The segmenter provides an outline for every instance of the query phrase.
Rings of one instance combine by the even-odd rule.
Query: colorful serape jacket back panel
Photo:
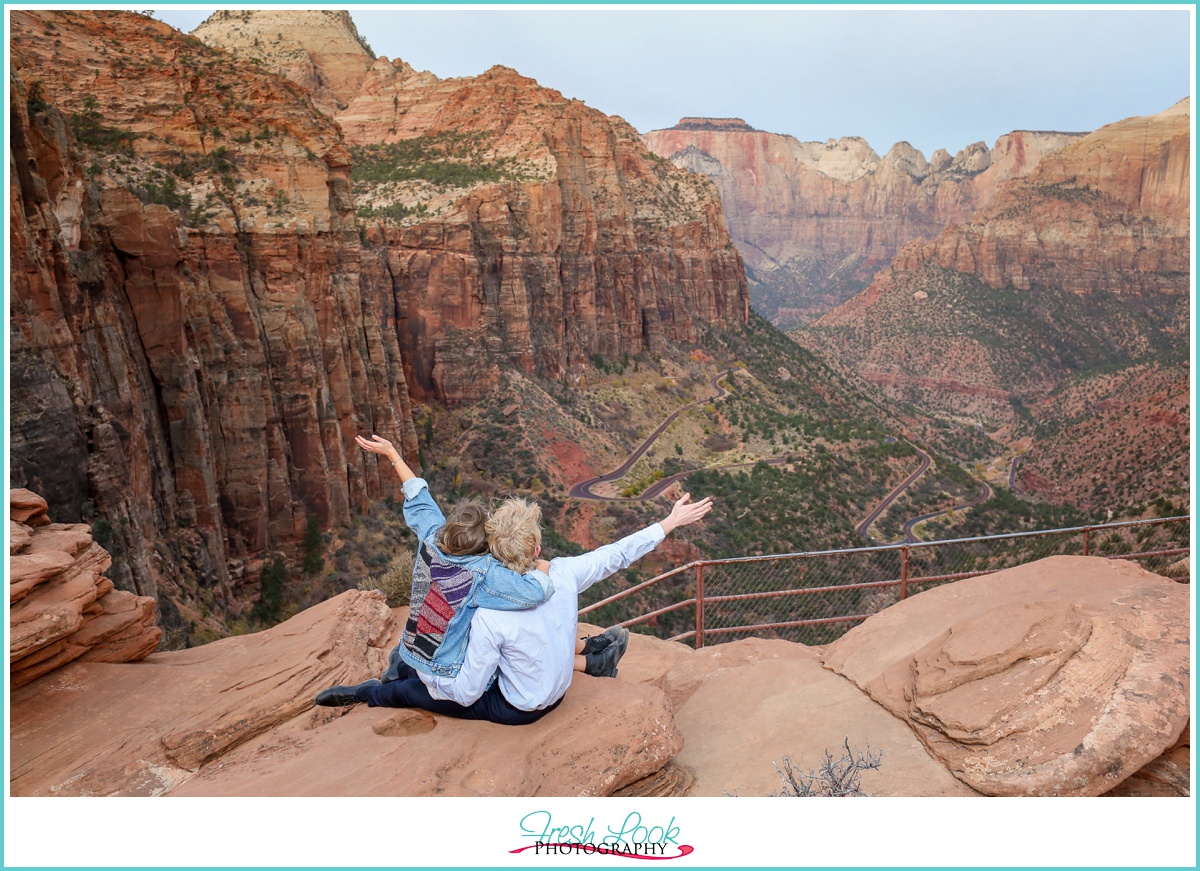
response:
[[[420,659],[431,662],[444,639],[447,627],[472,590],[473,573],[467,568],[448,562],[426,542],[421,542],[414,571],[412,607],[403,637],[404,645]]]

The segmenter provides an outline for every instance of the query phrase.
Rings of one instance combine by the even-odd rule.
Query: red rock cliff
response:
[[[893,396],[932,410],[1016,425],[1013,436],[1032,435],[1019,487],[1094,511],[1117,510],[1164,495],[1187,495],[1181,471],[1189,465],[1187,336],[1189,319],[1190,107],[1186,99],[1163,113],[1115,122],[1045,158],[1027,178],[1010,180],[971,221],[946,228],[936,239],[909,243],[876,277],[868,289],[797,334],[799,339],[838,357]]]
[[[718,186],[731,233],[746,261],[762,280],[775,269],[795,272],[810,291],[848,267],[863,281],[911,240],[933,238],[949,223],[965,221],[993,198],[1000,182],[1029,173],[1042,157],[1083,135],[1018,131],[1000,138],[991,150],[977,142],[952,157],[941,149],[929,160],[903,141],[880,158],[865,140],[854,136],[820,142],[800,142],[793,137],[756,130],[739,119],[684,119],[674,128],[652,131],[642,137],[651,150],[681,166],[711,177]],[[803,293],[790,304],[804,306]]]
[[[12,17],[11,211],[12,483],[42,492],[61,520],[101,518],[120,575],[129,586],[198,621],[198,589],[205,607],[237,609],[237,583],[255,577],[263,550],[293,550],[310,515],[327,527],[387,486],[349,445],[354,434],[371,429],[398,439],[411,456],[416,448],[397,342],[384,334],[359,290],[360,241],[353,219],[348,157],[335,124],[314,110],[302,90],[145,17],[127,13],[17,12]]]
[[[1048,158],[1023,182],[1006,185],[991,205],[968,223],[947,228],[933,243],[911,245],[896,261],[896,268],[910,271],[928,260],[958,271],[976,274],[992,287],[1009,285],[1024,290],[1036,283],[1057,286],[1079,295],[1106,289],[1117,293],[1186,292],[1189,267],[1190,133],[1190,102],[1187,98],[1166,111],[1152,116],[1130,118],[1104,127]]]
[[[479,76],[442,80],[397,61],[378,59],[337,118],[355,155],[356,195],[368,228],[369,262],[363,269],[381,313],[400,339],[413,398],[459,403],[480,398],[496,385],[501,365],[512,365],[547,378],[570,381],[579,378],[591,357],[664,350],[668,342],[696,342],[704,326],[743,324],[749,312],[742,262],[728,235],[714,188],[707,182],[653,157],[627,122],[603,114],[501,66]],[[205,39],[241,53],[254,28],[260,42],[281,36],[263,13],[253,13],[228,40],[206,22]],[[321,75],[336,82],[341,74],[330,68]]]

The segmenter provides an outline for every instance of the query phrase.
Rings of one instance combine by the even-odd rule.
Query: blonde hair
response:
[[[485,525],[491,552],[506,567],[518,573],[523,573],[531,570],[541,543],[541,510],[537,503],[532,503],[520,498],[513,497],[506,500],[492,513]]]

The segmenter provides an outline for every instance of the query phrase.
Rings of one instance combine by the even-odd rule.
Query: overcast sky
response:
[[[817,141],[851,135],[864,137],[882,155],[897,141],[907,140],[929,157],[938,147],[954,152],[979,139],[991,146],[997,137],[1015,129],[1087,131],[1126,117],[1160,112],[1191,93],[1191,19],[1188,9],[1096,9],[894,8],[658,8],[429,8],[332,5],[350,9],[357,26],[377,54],[402,60],[442,77],[475,75],[496,64],[503,64],[606,113],[620,115],[641,131],[673,126],[681,116],[738,116],[757,128]],[[156,16],[187,32],[208,15],[207,10],[160,9]]]

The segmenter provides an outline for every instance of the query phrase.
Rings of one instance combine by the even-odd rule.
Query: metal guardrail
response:
[[[860,548],[693,561],[579,609],[580,617],[595,613],[602,621],[627,626],[647,624],[669,640],[692,640],[696,648],[731,635],[769,634],[811,644],[827,643],[884,607],[932,586],[990,573],[1052,555],[1079,554],[1140,561],[1147,569],[1190,583],[1190,564],[1182,568],[1180,558],[1190,554],[1190,515],[1050,530]],[[629,611],[649,608],[642,613],[621,619]]]

